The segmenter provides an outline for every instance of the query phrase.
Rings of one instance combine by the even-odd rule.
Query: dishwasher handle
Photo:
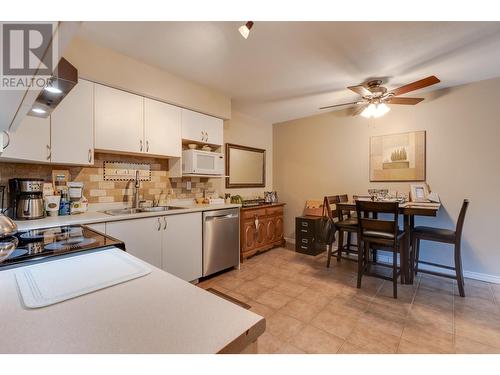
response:
[[[205,221],[213,221],[218,220],[216,221],[222,220],[238,218],[238,214],[225,214],[227,215],[213,216],[207,216],[205,219]]]

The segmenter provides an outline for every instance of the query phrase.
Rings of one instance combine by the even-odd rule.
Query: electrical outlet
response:
[[[191,181],[187,181],[186,184],[186,188],[187,190],[191,190]]]

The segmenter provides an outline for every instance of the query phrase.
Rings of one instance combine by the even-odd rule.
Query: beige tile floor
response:
[[[420,274],[413,285],[398,285],[398,300],[393,299],[391,282],[367,276],[363,278],[362,289],[356,289],[356,264],[348,261],[332,262],[330,269],[326,268],[326,257],[323,253],[315,257],[299,254],[284,248],[277,248],[254,257],[243,263],[240,270],[233,270],[200,283],[201,288],[213,287],[250,305],[252,311],[265,317],[267,327],[258,344],[260,353],[500,353],[500,285],[466,279],[466,298],[461,298],[453,280]]]

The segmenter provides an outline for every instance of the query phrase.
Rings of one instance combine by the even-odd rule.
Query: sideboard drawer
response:
[[[266,209],[266,213],[268,216],[275,215],[283,215],[283,207],[271,207]]]
[[[257,209],[241,211],[241,215],[242,219],[254,219],[256,215],[258,217],[262,217],[266,216],[266,209],[264,208],[260,209]]]

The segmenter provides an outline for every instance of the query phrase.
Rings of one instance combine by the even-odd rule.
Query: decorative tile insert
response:
[[[141,181],[152,181],[151,170],[150,164],[146,163],[134,163],[119,161],[104,161],[104,181],[135,181],[136,172],[139,172],[138,179]]]
[[[95,153],[95,162],[93,166],[76,166],[44,165],[21,163],[12,163],[0,162],[0,185],[8,185],[9,178],[41,178],[48,182],[52,180],[52,169],[67,169],[70,173],[70,180],[84,182],[84,196],[92,203],[132,202],[134,181],[105,181],[104,176],[104,162],[109,161],[148,164],[150,168],[151,180],[141,182],[140,194],[142,199],[152,200],[157,198],[160,193],[167,194],[172,188],[173,198],[194,198],[203,196],[203,190],[213,190],[214,186],[209,178],[168,178],[168,160],[164,159],[145,157],[139,157],[127,155],[118,155],[102,153]],[[191,190],[187,190],[187,181],[192,181]],[[4,201],[8,203],[8,193]]]

